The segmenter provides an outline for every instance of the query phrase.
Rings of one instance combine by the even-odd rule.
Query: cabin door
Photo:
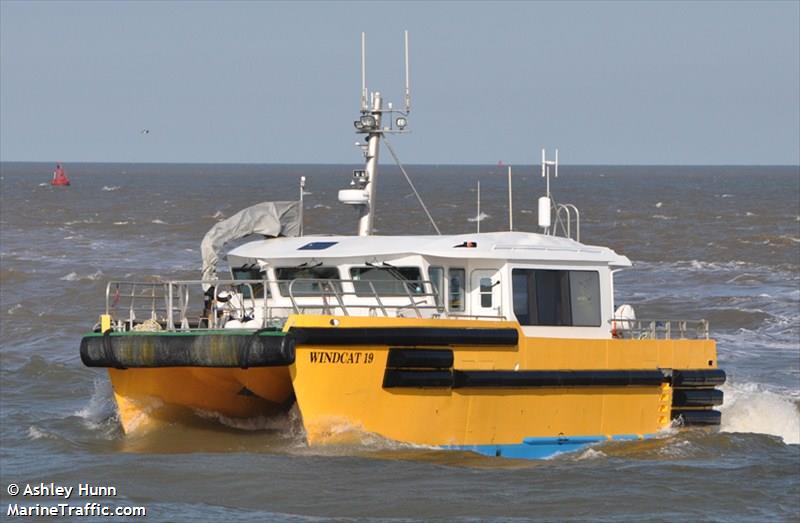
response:
[[[500,272],[493,269],[478,269],[471,272],[471,314],[477,316],[498,316],[502,314],[501,309],[501,295]]]

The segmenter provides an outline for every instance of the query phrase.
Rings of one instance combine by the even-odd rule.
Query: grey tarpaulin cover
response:
[[[202,275],[202,280],[215,280],[219,253],[227,242],[253,234],[258,234],[275,237],[280,236],[297,236],[300,232],[300,201],[291,201],[289,202],[263,202],[244,209],[218,223],[207,232],[201,243],[201,253],[203,262]]]

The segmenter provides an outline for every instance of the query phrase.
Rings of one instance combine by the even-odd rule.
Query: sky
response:
[[[787,164],[800,165],[800,1],[746,2],[211,2],[28,2],[0,0],[0,157],[1,161],[264,163],[360,163],[353,125],[359,110],[361,31],[367,33],[367,84],[397,106],[403,102],[403,29],[409,30],[412,103],[408,134],[391,140],[404,164],[538,164],[541,148],[558,149],[563,164]]]

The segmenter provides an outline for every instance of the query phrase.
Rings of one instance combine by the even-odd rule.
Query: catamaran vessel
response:
[[[557,176],[558,160],[548,160],[542,151],[542,174],[547,180],[547,194],[539,199],[539,232],[504,231],[430,235],[382,236],[372,235],[380,147],[383,143],[406,175],[387,136],[407,132],[410,102],[407,32],[405,36],[405,103],[400,110],[366,87],[363,33],[361,108],[355,131],[364,136],[365,168],[354,171],[350,188],[339,192],[339,201],[358,210],[357,236],[302,234],[302,186],[300,202],[263,202],[214,225],[202,241],[203,272],[197,281],[108,282],[101,322],[81,341],[80,354],[85,366],[107,368],[124,432],[133,433],[189,409],[235,418],[282,415],[296,404],[309,445],[321,445],[366,432],[409,444],[473,451],[490,456],[541,458],[608,440],[648,438],[675,424],[719,426],[724,371],[718,368],[716,348],[706,321],[638,319],[629,305],[614,305],[614,274],[632,265],[629,259],[608,248],[580,243],[580,215],[576,206],[556,203],[549,191],[551,170]],[[228,275],[219,279],[217,265],[226,243],[253,234],[263,236],[227,252]]]

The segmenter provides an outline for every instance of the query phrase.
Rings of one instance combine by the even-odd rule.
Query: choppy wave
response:
[[[33,440],[46,439],[58,439],[58,436],[38,427],[31,425],[28,430],[27,434],[29,439]]]
[[[479,222],[483,221],[491,216],[484,212],[481,212],[480,214],[474,217],[470,218],[467,219],[468,222]]]
[[[294,406],[294,414],[290,413],[286,415],[268,416],[259,416],[251,418],[237,418],[229,417],[219,413],[201,410],[202,409],[193,409],[194,414],[202,418],[216,421],[225,426],[239,430],[252,432],[253,431],[280,431],[287,435],[294,435],[298,434],[298,430],[302,431],[302,425],[300,422],[298,412]]]
[[[771,435],[779,437],[787,444],[800,444],[800,399],[780,395],[770,391],[757,384],[749,383],[739,385],[728,385],[721,387],[725,395],[724,405],[719,409],[723,412],[721,431],[726,432],[755,433]]]
[[[29,272],[8,268],[0,267],[0,280],[3,286],[7,286],[21,283],[27,281],[31,276]]]
[[[95,429],[101,427],[104,423],[116,419],[116,407],[113,396],[113,390],[110,381],[106,379],[95,379],[93,385],[93,392],[86,405],[74,413],[73,415],[83,419],[88,428]]]
[[[12,306],[6,311],[8,315],[13,315],[21,311],[23,307],[21,304],[17,303]]]
[[[79,281],[83,280],[94,281],[104,277],[104,273],[100,270],[98,270],[92,274],[80,275],[73,271],[63,276],[58,279],[65,281]]]
[[[99,223],[97,220],[90,218],[86,219],[73,220],[64,222],[64,225],[69,226],[79,224],[95,224]]]
[[[607,458],[607,454],[600,450],[592,448],[588,448],[578,453],[574,456],[575,461],[593,460]]]

